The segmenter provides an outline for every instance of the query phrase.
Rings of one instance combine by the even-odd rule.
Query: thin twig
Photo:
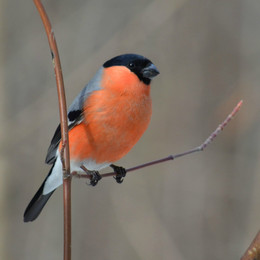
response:
[[[63,191],[64,213],[64,260],[71,260],[71,183],[70,166],[69,149],[68,130],[67,113],[66,102],[63,77],[60,60],[57,46],[53,30],[50,21],[44,8],[40,0],[33,0],[36,6],[41,17],[47,36],[50,48],[56,79],[57,90],[58,94],[59,104],[60,119],[61,125],[61,139],[63,144],[61,154],[61,158],[63,166]]]
[[[243,102],[242,100],[238,102],[238,103],[233,110],[226,118],[216,129],[215,131],[210,134],[210,135],[202,144],[195,148],[182,153],[167,156],[167,157],[157,160],[153,161],[143,164],[130,168],[126,169],[127,174],[128,173],[143,168],[157,164],[167,162],[165,161],[173,160],[177,158],[185,156],[192,153],[203,151],[219,134],[223,129],[231,120],[237,113],[241,107]],[[90,179],[91,175],[82,174],[75,172],[74,172],[70,175],[80,178],[86,178]],[[101,174],[102,177],[106,177],[113,176],[117,173],[114,172],[111,172],[107,173]]]
[[[260,231],[259,231],[249,247],[248,248],[245,253],[241,259],[242,260],[260,260]]]

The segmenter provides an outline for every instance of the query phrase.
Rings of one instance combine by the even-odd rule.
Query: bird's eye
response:
[[[135,66],[135,64],[133,63],[129,63],[129,67],[131,68],[134,68]]]

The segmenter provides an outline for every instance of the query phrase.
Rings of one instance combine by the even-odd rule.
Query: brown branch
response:
[[[40,0],[33,0],[36,6],[41,17],[47,36],[49,44],[55,73],[59,104],[60,119],[61,125],[61,138],[63,146],[61,152],[61,158],[63,166],[63,191],[64,213],[64,260],[71,260],[71,185],[70,164],[69,151],[68,128],[67,115],[66,102],[63,77],[60,60],[57,46],[53,30],[50,21],[44,8]]]
[[[241,107],[243,102],[242,100],[238,102],[238,103],[233,110],[226,118],[216,129],[215,131],[210,134],[210,135],[202,144],[195,148],[182,153],[167,156],[167,157],[157,160],[153,161],[143,164],[130,168],[126,169],[126,173],[130,172],[143,168],[157,164],[167,162],[165,161],[173,160],[180,157],[185,156],[192,153],[203,151],[219,134],[223,129],[232,119],[237,113]],[[71,175],[80,178],[86,178],[90,179],[92,175],[80,174],[76,172],[72,172]],[[102,177],[106,177],[113,176],[117,173],[114,172],[111,172],[107,173],[101,174]]]
[[[260,231],[259,231],[254,239],[250,245],[241,259],[242,260],[260,260]]]

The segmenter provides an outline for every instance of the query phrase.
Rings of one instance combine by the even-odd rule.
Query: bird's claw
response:
[[[81,165],[80,167],[86,174],[90,175],[90,181],[89,185],[94,186],[96,186],[99,181],[99,179],[100,181],[102,177],[98,171],[91,171],[87,169],[84,165]]]
[[[116,174],[113,178],[115,179],[118,184],[119,182],[119,184],[123,182],[125,175],[126,177],[126,172],[125,168],[111,164],[112,165],[110,165]]]
[[[89,185],[94,186],[96,186],[99,181],[100,181],[102,177],[98,171],[92,171],[88,173],[91,175],[91,176]]]

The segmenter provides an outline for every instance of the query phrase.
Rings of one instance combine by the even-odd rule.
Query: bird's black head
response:
[[[124,66],[137,75],[139,79],[145,83],[145,84],[149,85],[151,81],[151,79],[158,75],[159,73],[158,69],[155,66],[150,60],[140,55],[134,54],[126,54],[118,56],[117,56],[109,60],[103,64],[103,67],[106,68],[114,66]]]

